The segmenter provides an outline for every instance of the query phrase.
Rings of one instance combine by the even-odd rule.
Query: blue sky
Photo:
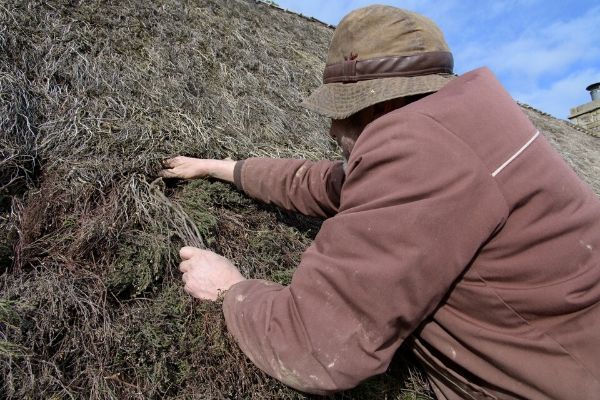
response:
[[[437,0],[396,0],[379,2],[418,12],[431,18],[442,28],[455,59],[455,72],[460,74],[481,66],[490,67],[514,98],[560,118],[567,118],[570,108],[592,101],[585,87],[600,80],[600,2],[587,0],[564,1],[554,0]],[[320,20],[335,25],[351,10],[368,5],[373,2],[362,0],[326,1],[322,0],[276,0],[279,6]]]

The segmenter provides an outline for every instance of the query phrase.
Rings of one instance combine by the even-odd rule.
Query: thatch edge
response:
[[[279,10],[286,13],[298,16],[304,19],[309,21],[318,23],[322,25],[331,29],[335,29],[336,26],[322,21],[314,17],[308,16],[302,14],[279,6],[268,2],[263,0],[246,0],[249,2],[266,6]]]
[[[528,104],[521,102],[517,100],[517,104],[523,108],[533,111],[540,115],[551,119],[564,124],[569,127],[586,134],[596,138],[600,137],[592,132],[582,127],[567,120],[563,119],[557,118],[550,114],[540,110]]]

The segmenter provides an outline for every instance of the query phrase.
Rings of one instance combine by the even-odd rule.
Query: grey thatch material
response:
[[[232,259],[246,275],[288,282],[300,255],[318,229],[319,222],[284,213],[246,199],[229,186],[216,182],[166,184],[155,178],[162,159],[177,154],[204,157],[290,156],[315,159],[339,156],[325,134],[327,121],[298,107],[302,98],[318,85],[332,27],[261,3],[238,0],[189,0],[169,2],[135,0],[82,2],[61,0],[0,1],[0,398],[29,398],[301,398],[305,397],[262,374],[245,359],[225,331],[219,304],[193,301],[181,290],[176,253],[181,243],[205,245]],[[598,192],[598,144],[554,119],[533,112],[531,116]],[[426,389],[418,373],[399,359],[387,375],[370,381],[338,398],[426,398]]]
[[[592,136],[584,130],[566,121],[557,119],[548,114],[531,107],[527,105],[521,104],[521,106],[530,119],[544,135],[582,179],[588,183],[594,190],[596,194],[600,195],[600,138]]]

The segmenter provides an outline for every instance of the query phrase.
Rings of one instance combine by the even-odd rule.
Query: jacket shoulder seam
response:
[[[414,111],[410,111],[409,113],[418,115],[422,116],[431,120],[445,130],[450,133],[464,145],[472,154],[476,158],[482,169],[489,172],[487,167],[484,162],[481,158],[473,149],[473,148],[458,135],[433,116],[422,112]],[[491,173],[487,174],[489,178],[494,182],[494,186],[502,199],[505,208],[503,218],[505,221],[509,213],[510,207],[508,202],[503,192],[500,188],[498,182],[494,178]]]

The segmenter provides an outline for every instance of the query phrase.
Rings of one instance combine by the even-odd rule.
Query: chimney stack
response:
[[[596,100],[600,100],[600,82],[598,82],[593,84],[592,84],[587,87],[586,90],[590,91],[591,97],[592,97],[592,101]]]
[[[590,102],[584,104],[571,109],[570,112],[569,120],[575,124],[583,128],[593,136],[600,137],[600,81],[587,86],[586,90],[590,92],[592,98]]]

